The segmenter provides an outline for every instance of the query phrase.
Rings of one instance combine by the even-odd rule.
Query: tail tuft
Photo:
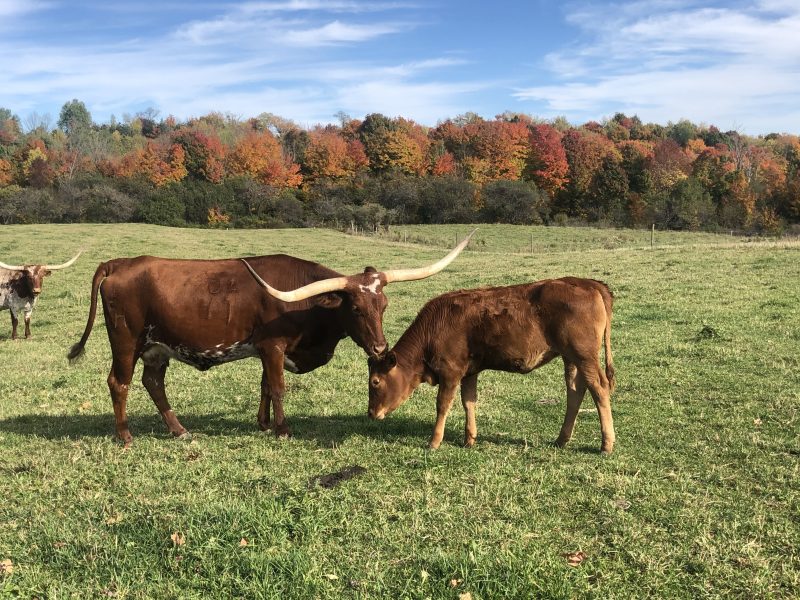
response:
[[[79,360],[83,355],[85,350],[84,345],[79,342],[73,345],[67,355],[70,364],[73,364]]]

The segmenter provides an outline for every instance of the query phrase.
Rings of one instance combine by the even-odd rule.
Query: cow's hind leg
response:
[[[558,447],[563,447],[569,442],[572,436],[578,412],[586,391],[586,384],[583,378],[579,373],[576,365],[564,359],[564,374],[567,393],[567,406],[564,421],[559,435],[555,442]]]
[[[116,433],[127,449],[133,440],[129,429],[126,410],[129,387],[133,373],[135,361],[134,352],[130,350],[126,352],[115,352],[113,359],[112,367],[107,380],[111,396],[115,417]]]
[[[142,382],[156,406],[161,416],[163,421],[173,436],[183,439],[187,439],[192,436],[181,424],[171,408],[166,395],[165,384],[165,375],[169,362],[156,362],[148,361],[146,355],[143,356],[144,366],[142,377]]]
[[[615,442],[615,434],[610,399],[610,385],[606,375],[600,367],[599,363],[595,362],[579,369],[579,373],[585,380],[587,386],[594,400],[599,416],[602,438],[601,451],[604,455],[612,453]]]
[[[259,427],[262,431],[269,431],[271,427],[270,421],[271,399],[269,391],[269,385],[267,372],[265,368],[262,373],[261,391],[260,404],[257,419]]]
[[[31,337],[30,322],[31,317],[31,313],[24,313],[25,334],[24,332],[24,334],[26,339],[29,339]]]
[[[464,446],[469,448],[473,446],[477,437],[477,429],[475,412],[477,400],[477,383],[478,375],[476,374],[463,379],[461,383],[461,397],[465,412],[465,429]]]

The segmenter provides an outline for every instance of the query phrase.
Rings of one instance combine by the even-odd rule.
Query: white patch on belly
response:
[[[236,342],[226,347],[221,343],[210,349],[198,350],[190,348],[182,344],[172,347],[152,339],[152,325],[148,331],[145,339],[146,347],[142,355],[143,362],[149,365],[160,365],[171,359],[177,360],[203,370],[217,365],[259,355],[254,345],[250,343]]]

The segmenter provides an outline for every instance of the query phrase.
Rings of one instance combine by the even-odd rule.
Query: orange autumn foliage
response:
[[[230,173],[238,175],[247,175],[263,184],[281,187],[296,187],[302,183],[302,176],[299,172],[299,166],[285,158],[279,142],[270,132],[266,131],[250,131],[237,141],[227,160],[228,169]]]

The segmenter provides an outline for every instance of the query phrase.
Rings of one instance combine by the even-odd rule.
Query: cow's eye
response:
[[[361,311],[357,306],[353,305],[352,308],[352,312],[357,315],[361,314]]]

